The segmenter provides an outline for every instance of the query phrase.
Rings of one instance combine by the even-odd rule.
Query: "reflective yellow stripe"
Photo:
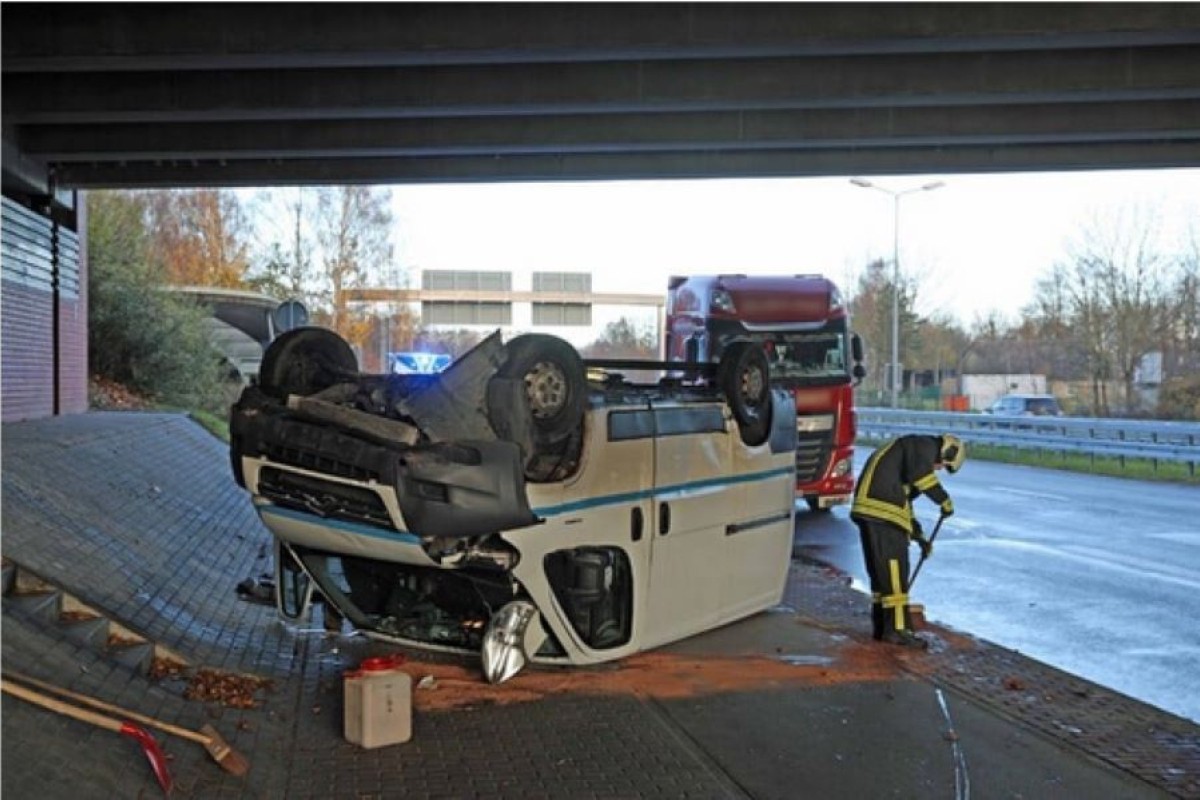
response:
[[[906,507],[902,508],[887,502],[870,498],[863,498],[856,501],[852,509],[852,513],[879,519],[894,524],[910,534],[912,533],[911,510]]]
[[[860,481],[856,490],[856,505],[860,496],[863,500],[867,500],[867,492],[873,481],[874,473],[876,467],[885,454],[894,446],[896,439],[884,446],[881,450],[877,450],[869,460],[865,471]]]
[[[900,592],[902,585],[900,578],[899,561],[894,559],[889,559],[889,572],[893,593],[883,598],[883,608],[894,608],[894,626],[897,631],[905,630],[904,619],[904,609],[908,599],[907,594]]]
[[[924,492],[933,486],[939,485],[939,481],[935,473],[930,473],[914,481],[914,486]]]

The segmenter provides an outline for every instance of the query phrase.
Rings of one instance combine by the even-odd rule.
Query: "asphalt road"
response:
[[[1200,491],[1196,487],[1083,475],[1028,467],[969,461],[957,476],[940,474],[955,503],[957,513],[941,527],[932,558],[925,564],[911,594],[914,602],[925,604],[927,618],[990,641],[1200,723]],[[796,545],[799,553],[847,572],[861,587],[867,580],[858,535],[845,506],[822,515],[803,508],[797,512]],[[915,511],[929,533],[938,516],[936,505],[921,497]],[[871,450],[857,451],[858,468]],[[914,566],[919,552],[914,546],[911,551]]]

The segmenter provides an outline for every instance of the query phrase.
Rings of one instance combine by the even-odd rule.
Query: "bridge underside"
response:
[[[207,4],[141,5],[7,4],[3,10],[3,167],[5,187],[44,193],[75,188],[836,175],[1173,167],[1200,163],[1200,4],[1067,4],[674,4]]]

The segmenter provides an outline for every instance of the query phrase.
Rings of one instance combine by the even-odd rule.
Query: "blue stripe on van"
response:
[[[550,517],[608,505],[617,505],[688,490],[761,481],[793,474],[794,468],[790,466],[751,474],[707,479],[639,491],[602,496],[560,505],[532,509],[539,517]],[[350,533],[406,544],[420,544],[419,537],[406,531],[391,531],[343,520],[327,518],[274,505],[257,507],[260,515],[271,514],[307,523],[343,530]]]
[[[790,466],[761,472],[735,476],[726,476],[649,489],[641,491],[602,496],[560,505],[534,509],[535,514],[546,517],[570,513],[601,506],[619,504],[666,495],[681,491],[761,481],[793,474],[794,468]]]
[[[258,506],[259,515],[271,514],[310,524],[339,529],[350,533],[378,538],[397,543],[410,544],[420,544],[420,539],[415,535],[406,531],[389,531],[384,529],[348,521],[323,517],[313,514],[277,506]]]

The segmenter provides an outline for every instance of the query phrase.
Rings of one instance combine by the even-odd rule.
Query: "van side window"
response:
[[[720,408],[712,405],[691,407],[676,407],[650,410],[612,411],[608,418],[608,438],[610,442],[652,437],[657,435],[661,437],[700,433],[723,433],[725,429],[725,418]]]

